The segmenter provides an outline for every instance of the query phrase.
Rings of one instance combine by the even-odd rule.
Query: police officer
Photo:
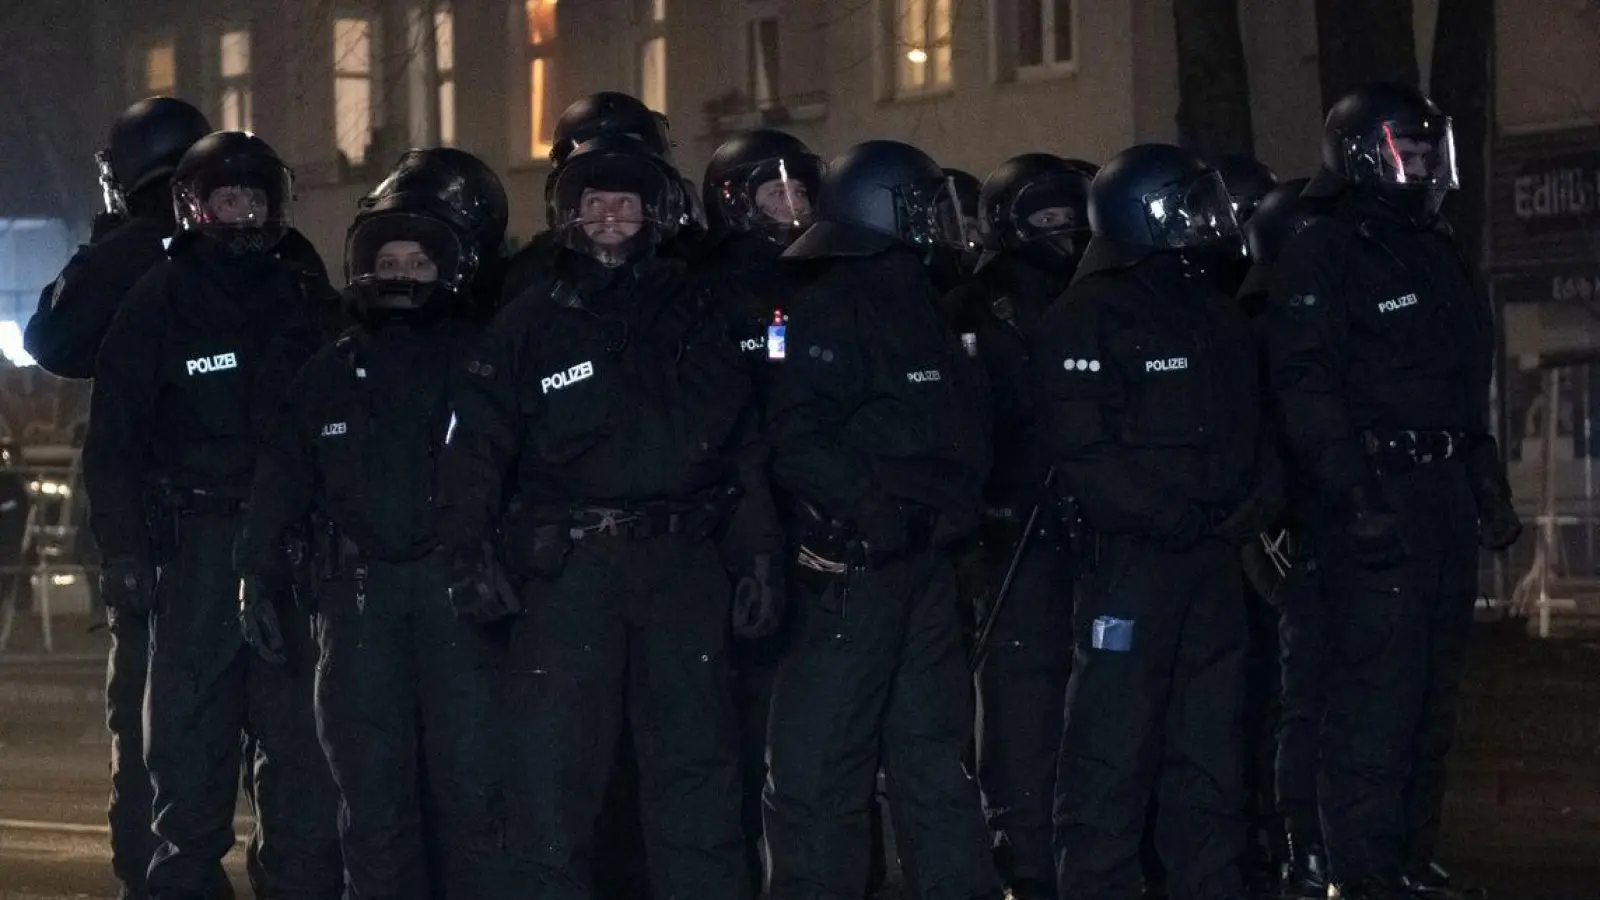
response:
[[[549,898],[590,897],[592,834],[626,708],[637,748],[651,887],[655,897],[742,897],[747,888],[740,833],[737,727],[728,686],[729,582],[715,537],[737,526],[735,445],[750,395],[749,379],[714,298],[705,296],[681,260],[656,255],[681,220],[679,175],[643,141],[611,134],[580,145],[563,166],[552,194],[561,245],[543,279],[500,315],[491,331],[498,349],[470,362],[457,400],[458,424],[447,454],[440,533],[452,542],[460,579],[474,571],[481,540],[505,499],[515,497],[516,511],[502,524],[507,566],[526,581],[527,613],[513,624],[507,682],[507,835],[513,881]]]
[[[698,269],[709,277],[728,283],[738,307],[730,311],[743,351],[752,359],[752,370],[763,385],[786,349],[775,341],[782,337],[788,284],[776,266],[781,253],[811,224],[822,163],[804,142],[790,134],[773,129],[759,129],[737,135],[722,144],[713,155],[705,171],[703,193],[710,233],[695,258]]]
[[[503,185],[493,169],[473,154],[452,147],[406,150],[382,182],[360,201],[359,208],[364,211],[393,201],[395,195],[430,196],[459,208],[464,225],[470,229],[470,245],[476,263],[471,267],[471,284],[462,286],[456,293],[458,298],[471,301],[470,313],[486,322],[493,314],[503,287],[506,262],[504,252],[509,216],[509,206]],[[452,315],[462,312],[452,308]]]
[[[245,581],[245,636],[268,662],[283,661],[277,600],[292,592],[280,563],[284,541],[311,516],[318,555],[317,636],[322,652],[315,700],[319,734],[342,799],[340,826],[348,890],[352,896],[493,898],[501,895],[495,772],[500,752],[491,742],[496,645],[481,625],[515,611],[511,589],[450,594],[450,570],[433,527],[437,459],[451,424],[447,380],[467,358],[478,329],[471,292],[483,247],[498,248],[505,223],[504,191],[485,166],[482,187],[462,180],[462,170],[479,171],[482,164],[460,151],[412,151],[364,202],[346,241],[347,297],[360,324],[312,358],[289,389],[287,414],[278,421],[258,465],[236,558]],[[433,894],[424,875],[424,810],[431,814],[425,833],[444,851]],[[419,811],[420,773],[425,769],[430,803]]]
[[[163,241],[175,233],[169,176],[185,151],[213,128],[192,105],[173,98],[151,98],[132,105],[112,124],[105,149],[98,155],[106,209],[95,216],[90,243],[78,249],[54,283],[42,290],[39,303],[24,332],[24,346],[44,369],[62,378],[91,379],[99,346],[123,297],[138,279],[165,256]],[[107,666],[107,724],[112,737],[110,823],[113,868],[127,898],[142,898],[144,879],[156,844],[150,829],[151,788],[143,757],[142,713],[148,654],[148,618],[124,610],[108,609],[111,650]]]
[[[666,117],[650,109],[639,99],[623,92],[603,91],[579,99],[567,107],[553,127],[550,157],[551,168],[545,183],[546,230],[537,234],[508,260],[500,305],[509,303],[538,281],[538,273],[548,265],[555,248],[562,244],[554,226],[557,213],[552,204],[555,182],[562,167],[578,145],[603,135],[617,134],[630,136],[647,144],[655,154],[670,161],[672,145]]]
[[[1271,670],[1251,674],[1277,694],[1278,711],[1272,754],[1263,765],[1273,776],[1275,802],[1272,812],[1282,829],[1281,894],[1294,900],[1321,900],[1327,893],[1326,855],[1321,837],[1316,788],[1317,739],[1323,709],[1325,632],[1321,616],[1320,581],[1305,529],[1293,521],[1295,491],[1304,487],[1303,481],[1289,480],[1290,508],[1270,531],[1245,548],[1244,571],[1258,597],[1269,599],[1275,614],[1272,632],[1253,636],[1275,651]],[[1270,190],[1244,229],[1253,265],[1239,292],[1240,310],[1263,328],[1272,270],[1286,244],[1316,218],[1316,205],[1300,196],[1310,179],[1294,179]],[[1282,455],[1290,455],[1285,440]],[[1274,411],[1273,422],[1282,420]]]
[[[1236,220],[1241,228],[1249,221],[1264,198],[1277,184],[1277,177],[1268,167],[1248,154],[1236,153],[1222,155],[1207,161],[1222,177],[1227,188]],[[1251,268],[1251,261],[1245,247],[1241,245],[1239,255],[1226,262],[1220,261],[1213,265],[1213,275],[1221,292],[1235,297]]]
[[[1155,836],[1174,894],[1201,899],[1238,897],[1242,887],[1236,863],[1243,846],[1238,722],[1246,635],[1240,598],[1239,548],[1270,520],[1276,486],[1258,446],[1259,372],[1251,332],[1216,286],[1211,267],[1239,255],[1241,240],[1221,178],[1190,152],[1166,145],[1139,145],[1116,156],[1090,185],[1089,216],[1094,235],[1072,287],[1044,316],[1033,350],[1043,389],[1042,430],[1063,489],[1078,500],[1098,538],[1092,570],[1080,586],[1074,622],[1076,645],[1057,775],[1055,844],[1060,897],[1136,898],[1141,892],[1140,841],[1152,788],[1160,798]]]
[[[781,253],[811,223],[822,163],[802,140],[776,129],[759,129],[737,135],[722,144],[712,156],[703,179],[704,206],[710,230],[695,259],[700,274],[722,287],[731,304],[728,313],[760,399],[764,399],[772,379],[786,358],[786,321],[790,288],[778,266]],[[735,696],[740,718],[743,788],[742,825],[745,833],[747,866],[757,884],[763,876],[761,793],[766,779],[766,744],[771,692],[787,634],[778,634],[784,612],[781,608],[746,610],[735,609],[735,635],[744,638],[734,645]],[[746,463],[765,472],[765,445],[759,445],[758,454]],[[784,573],[781,558],[770,572],[780,582]],[[764,403],[756,403],[750,412],[764,417]],[[781,549],[781,535],[774,534],[774,549]]]
[[[229,558],[263,425],[290,379],[317,344],[319,302],[303,273],[268,254],[287,226],[291,175],[269,146],[253,135],[221,131],[197,141],[174,169],[172,195],[180,229],[169,255],[141,279],[120,306],[99,354],[84,461],[93,531],[104,557],[102,591],[109,608],[152,617],[145,756],[154,786],[156,851],[147,876],[151,898],[203,897],[221,875],[221,861],[232,845],[242,728],[258,743],[251,780],[258,815],[250,870],[258,896],[338,897],[341,881],[333,786],[316,740],[311,704],[313,670],[304,643],[310,632],[303,617],[286,615],[287,667],[261,666],[243,646],[237,624],[239,585]]]
[[[918,852],[913,864],[925,895],[933,899],[998,897],[977,796],[961,767],[972,711],[948,547],[975,528],[988,455],[979,376],[937,317],[923,257],[931,247],[960,239],[940,212],[952,202],[948,178],[927,155],[901,142],[869,140],[830,162],[819,188],[818,220],[784,254],[807,271],[788,324],[788,354],[768,407],[775,482],[795,502],[799,566],[792,570],[796,628],[773,698],[765,807],[772,898],[858,897],[868,875],[869,803],[881,755],[896,800],[897,828]]]
[[[959,308],[961,334],[984,365],[991,394],[995,464],[984,493],[984,579],[990,596],[1002,585],[1014,556],[1020,560],[1000,613],[988,606],[979,615],[996,615],[978,670],[980,717],[977,770],[993,839],[995,862],[1013,897],[1023,900],[1054,896],[1054,867],[1051,843],[1055,764],[1071,657],[1071,585],[1076,577],[1053,497],[1046,488],[1049,465],[1038,435],[1033,396],[1037,377],[1028,345],[1047,307],[1067,288],[1089,239],[1087,200],[1090,177],[1075,165],[1051,154],[1029,153],[1006,160],[984,181],[979,204],[988,249],[969,287],[945,305]],[[1020,542],[1032,509],[1042,506],[1033,534],[1024,547]]]
[[[1477,545],[1503,550],[1520,532],[1496,443],[1486,430],[1493,347],[1493,319],[1468,264],[1439,214],[1441,199],[1457,184],[1450,122],[1421,92],[1403,85],[1375,84],[1348,94],[1330,110],[1325,124],[1322,166],[1303,194],[1332,208],[1290,241],[1274,269],[1268,322],[1272,378],[1296,458],[1316,494],[1303,508],[1321,578],[1328,652],[1319,676],[1329,683],[1320,736],[1319,801],[1333,880],[1346,898],[1389,898],[1404,890],[1447,895],[1449,882],[1433,863],[1446,754],[1454,728],[1455,699],[1475,597]]]

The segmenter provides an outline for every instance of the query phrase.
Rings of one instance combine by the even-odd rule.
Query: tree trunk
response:
[[[1411,0],[1316,0],[1320,90],[1324,112],[1350,91],[1375,81],[1395,81],[1416,85],[1419,81]]]
[[[1453,119],[1460,188],[1447,199],[1444,209],[1468,257],[1475,264],[1481,264],[1488,216],[1489,153],[1493,130],[1494,102],[1495,0],[1440,0],[1431,68],[1430,94],[1444,113]]]
[[[1242,152],[1253,153],[1253,131],[1246,61],[1239,27],[1238,0],[1173,0],[1177,45],[1180,102],[1176,119],[1181,144],[1208,153]]]

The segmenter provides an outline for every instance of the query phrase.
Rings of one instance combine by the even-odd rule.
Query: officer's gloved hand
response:
[[[108,608],[139,615],[146,615],[153,611],[155,603],[157,576],[155,568],[149,562],[133,557],[117,557],[103,561],[100,578],[100,588],[102,599]]]
[[[782,579],[782,570],[774,565],[773,555],[762,554],[755,557],[750,571],[742,575],[736,583],[732,609],[733,632],[737,638],[752,640],[768,637],[779,628],[786,599]]]
[[[492,545],[486,541],[476,553],[466,547],[453,551],[450,562],[450,578],[449,599],[458,618],[473,624],[486,624],[520,613],[522,607],[518,596],[495,557]]]
[[[240,608],[239,619],[242,633],[245,641],[263,661],[278,666],[285,662],[283,635],[275,599],[281,592],[281,588],[269,587],[261,578],[247,575],[240,583]]]
[[[1362,486],[1352,489],[1346,497],[1347,522],[1346,531],[1358,563],[1373,569],[1390,568],[1402,562],[1408,554],[1398,518],[1374,488]]]
[[[1479,522],[1480,542],[1483,547],[1492,551],[1500,551],[1509,547],[1517,541],[1523,530],[1522,524],[1512,505],[1509,497],[1501,497],[1480,512]]]
[[[1480,544],[1493,551],[1503,550],[1515,542],[1521,534],[1522,526],[1512,504],[1510,488],[1506,480],[1504,466],[1500,459],[1497,446],[1493,438],[1483,437],[1471,448],[1466,459],[1470,484],[1478,511]]]

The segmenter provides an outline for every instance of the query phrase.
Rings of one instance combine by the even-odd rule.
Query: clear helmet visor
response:
[[[685,219],[685,194],[681,181],[646,158],[619,154],[583,155],[570,159],[557,175],[552,192],[553,227],[568,247],[612,261],[633,256],[642,246],[657,244],[676,235]]]
[[[456,231],[437,218],[411,213],[396,213],[373,217],[357,225],[347,238],[346,255],[347,278],[352,282],[371,281],[410,281],[420,283],[437,283],[453,289],[461,288],[471,277],[474,253],[465,245]]]
[[[1177,249],[1195,247],[1221,241],[1242,241],[1242,233],[1234,214],[1232,199],[1220,175],[1211,171],[1186,183],[1173,184],[1144,195],[1142,202],[1154,246]]]
[[[274,240],[282,237],[292,225],[290,210],[293,199],[292,174],[283,164],[247,157],[225,159],[173,185],[174,210],[180,227],[187,231],[197,231],[218,235],[251,230],[262,231]]]
[[[1350,142],[1347,147],[1353,177],[1380,184],[1436,190],[1453,190],[1460,187],[1452,124],[1448,117],[1436,116],[1417,123],[1382,122],[1368,135]]]
[[[814,222],[817,193],[822,169],[822,162],[813,155],[773,158],[736,169],[716,187],[716,197],[724,219],[733,230],[791,234],[797,234]]]

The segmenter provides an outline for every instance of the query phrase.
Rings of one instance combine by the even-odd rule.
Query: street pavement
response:
[[[1463,699],[1442,860],[1460,881],[1489,888],[1491,900],[1600,900],[1600,647],[1571,644],[1534,644],[1515,635],[1480,633]],[[56,900],[116,897],[116,884],[110,873],[104,811],[109,738],[103,727],[103,659],[91,646],[55,656],[0,654],[0,900]],[[251,896],[243,876],[242,842],[226,863],[240,897]],[[250,830],[247,808],[242,801],[235,831],[242,836]]]

